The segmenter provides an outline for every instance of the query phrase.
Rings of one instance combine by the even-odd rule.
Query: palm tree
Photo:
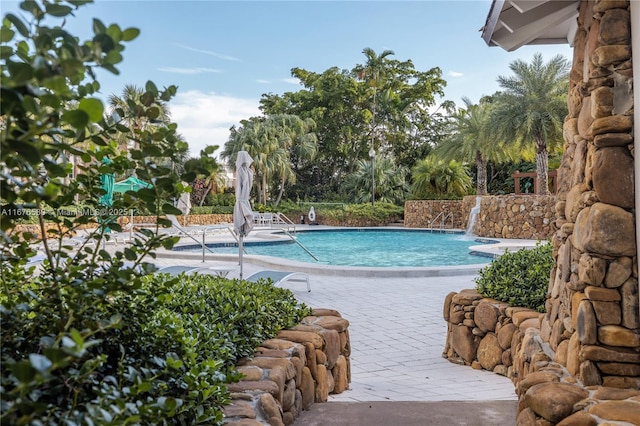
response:
[[[303,120],[296,115],[280,114],[267,117],[252,117],[251,119],[242,121],[242,127],[238,129],[232,128],[230,137],[221,154],[234,167],[233,162],[239,150],[246,150],[253,159],[253,164],[255,171],[259,197],[258,203],[266,203],[269,183],[277,179],[280,185],[280,192],[277,199],[276,204],[280,201],[286,183],[295,181],[295,174],[292,167],[291,153],[295,154],[298,159],[312,159],[317,151],[317,139],[314,133],[315,123],[312,119]]]
[[[208,194],[215,188],[219,188],[223,187],[225,183],[224,178],[224,171],[218,168],[209,170],[209,175],[201,175],[201,179],[204,185],[204,190],[199,201],[199,206],[203,206]]]
[[[146,109],[141,107],[145,102],[145,90],[134,85],[126,84],[120,96],[114,94],[110,95],[108,100],[110,107],[112,117],[114,113],[121,117],[128,117],[126,125],[134,130],[134,132],[143,130],[147,127],[170,121],[170,111],[168,105],[162,102],[156,102],[155,105],[146,105],[147,110],[143,116],[142,112]],[[131,139],[136,135],[128,135],[121,133],[118,137],[118,144],[124,151],[128,151],[132,147],[136,147],[136,141]],[[156,112],[150,117],[149,114],[150,112]]]
[[[374,170],[375,142],[376,120],[376,95],[380,85],[380,78],[384,76],[386,66],[388,61],[387,57],[395,53],[390,50],[385,50],[378,56],[373,49],[366,47],[363,52],[367,59],[366,64],[356,68],[359,78],[365,80],[369,86],[373,88],[372,116],[370,134],[371,132],[371,141],[369,154],[371,158],[371,165],[370,169],[373,175]],[[373,207],[375,200],[375,194],[374,177],[371,180],[371,202]]]
[[[357,162],[356,170],[352,174],[348,176],[343,185],[343,190],[347,195],[349,200],[354,202],[363,203],[370,199],[370,195],[368,188],[372,188],[371,179],[373,175],[376,183],[372,186],[376,189],[375,198],[379,201],[397,204],[401,203],[405,200],[408,190],[406,183],[406,176],[408,171],[406,167],[397,165],[393,158],[386,156],[380,156],[375,159],[373,173],[371,170],[371,162],[363,160]]]
[[[465,96],[462,100],[466,106],[453,113],[450,129],[450,135],[441,142],[434,150],[435,155],[445,160],[474,161],[477,169],[477,182],[476,191],[477,195],[487,195],[487,161],[501,162],[511,157],[500,141],[495,138],[492,124],[490,120],[491,105],[488,100],[481,100],[479,104],[475,105]]]
[[[284,191],[287,182],[295,183],[296,176],[292,162],[292,154],[297,161],[304,160],[313,160],[317,153],[317,137],[314,132],[316,125],[314,121],[309,118],[304,120],[295,115],[287,114],[272,115],[268,117],[267,122],[273,123],[276,129],[278,140],[278,148],[274,154],[275,160],[273,174],[279,181],[280,190],[274,204],[278,205],[282,198]]]
[[[538,194],[548,195],[548,150],[561,145],[563,121],[568,112],[566,102],[568,90],[568,77],[569,65],[567,59],[560,55],[555,56],[545,65],[541,53],[536,53],[530,65],[520,59],[511,63],[510,68],[514,75],[509,77],[500,76],[497,81],[504,90],[496,96],[496,105],[492,112],[491,122],[500,124],[497,128],[502,139],[522,148],[533,143],[535,149]]]
[[[466,166],[461,163],[454,160],[446,161],[431,155],[417,163],[412,170],[412,177],[411,194],[415,199],[427,198],[431,195],[440,195],[451,194],[457,196],[461,196],[466,195],[468,191],[472,186],[472,181],[468,173]]]

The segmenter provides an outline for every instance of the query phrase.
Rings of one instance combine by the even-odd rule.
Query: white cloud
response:
[[[196,90],[177,94],[170,103],[169,107],[171,112],[172,120],[178,124],[178,133],[184,136],[189,145],[190,154],[195,157],[208,145],[216,145],[220,147],[214,154],[217,158],[229,136],[229,128],[233,125],[239,125],[240,120],[261,115],[258,99],[248,99],[222,95],[211,92],[205,93]]]
[[[272,82],[270,80],[262,79],[257,79],[256,82],[262,84],[271,84]]]
[[[163,67],[158,69],[160,71],[172,73],[191,75],[206,73],[221,73],[222,71],[217,69],[197,67],[195,68],[183,68],[167,67]]]
[[[300,81],[299,79],[294,77],[289,77],[291,78],[284,78],[280,81],[291,84],[300,85]]]
[[[464,73],[455,71],[449,71],[447,75],[451,77],[460,77],[464,76]]]
[[[204,54],[228,61],[237,61],[241,60],[236,57],[219,53],[212,51],[201,49],[195,48],[185,45],[178,43],[172,43],[173,45],[182,49]]]

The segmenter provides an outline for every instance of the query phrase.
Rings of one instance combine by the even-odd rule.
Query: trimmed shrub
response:
[[[43,276],[30,276],[21,266],[4,270],[12,279],[4,280],[1,315],[2,323],[2,424],[159,424],[222,424],[222,407],[230,401],[225,383],[239,380],[233,368],[239,358],[250,356],[261,341],[275,336],[279,330],[293,326],[310,313],[310,308],[298,305],[291,291],[265,283],[261,285],[209,276],[182,276],[176,279],[159,273],[137,278],[126,271],[116,278],[113,270],[77,282],[72,286],[60,286]],[[120,289],[113,285],[114,281],[120,281]]]
[[[479,275],[475,280],[477,290],[481,295],[508,303],[512,306],[525,307],[533,309],[539,312],[545,312],[545,303],[549,285],[550,273],[554,263],[552,253],[552,247],[551,242],[539,243],[532,249],[522,249],[515,252],[507,252],[479,271]]]
[[[233,214],[233,206],[213,205],[215,206],[193,206],[190,212],[191,215],[204,214]]]
[[[350,226],[354,224],[359,224],[370,223],[375,226],[384,225],[398,220],[402,218],[404,213],[404,207],[395,205],[391,203],[376,202],[374,207],[367,203],[363,204],[348,204],[330,209],[317,209],[317,213],[320,221],[324,224],[340,224]]]

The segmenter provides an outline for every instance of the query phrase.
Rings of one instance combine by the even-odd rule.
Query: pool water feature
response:
[[[474,255],[469,252],[469,247],[484,242],[467,237],[464,233],[438,232],[421,230],[355,229],[344,230],[298,231],[296,235],[297,240],[320,260],[317,262],[298,245],[289,239],[283,239],[276,242],[244,242],[245,250],[247,255],[263,255],[288,259],[293,261],[342,266],[385,267],[421,267],[471,265],[488,263],[490,258]],[[217,253],[238,254],[238,249],[236,244],[207,244]],[[202,249],[192,246],[194,252]]]

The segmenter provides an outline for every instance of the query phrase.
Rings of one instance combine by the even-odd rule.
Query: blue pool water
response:
[[[480,264],[490,262],[489,258],[469,254],[469,246],[480,244],[484,241],[477,241],[462,234],[452,233],[441,233],[429,231],[356,229],[343,230],[297,231],[297,240],[320,260],[316,261],[298,245],[291,241],[268,243],[245,242],[245,252],[250,255],[264,255],[284,258],[297,261],[323,264],[349,266],[392,267],[423,267]],[[223,245],[209,244],[210,249],[218,253],[238,254],[237,245]],[[200,246],[188,246],[195,251],[202,251]]]

